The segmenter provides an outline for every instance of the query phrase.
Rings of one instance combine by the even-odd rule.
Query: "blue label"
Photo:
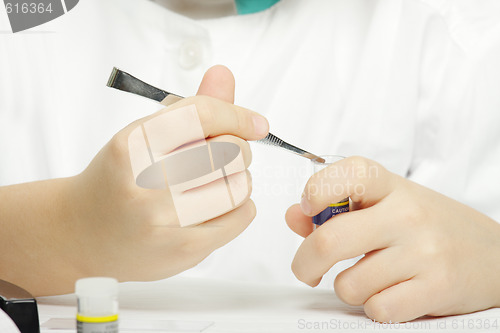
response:
[[[344,200],[344,201],[334,204],[331,205],[317,215],[313,217],[313,223],[317,225],[321,225],[334,216],[335,216],[342,213],[349,212],[349,199]]]

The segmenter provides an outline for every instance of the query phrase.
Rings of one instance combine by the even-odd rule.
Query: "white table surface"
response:
[[[492,309],[467,315],[438,318],[424,318],[409,323],[392,325],[375,323],[367,319],[361,307],[348,306],[340,301],[332,290],[287,286],[272,286],[234,282],[227,282],[204,279],[190,279],[174,277],[163,281],[144,283],[125,283],[120,285],[120,320],[138,320],[143,321],[156,320],[209,321],[214,324],[203,331],[208,333],[225,332],[394,332],[500,332],[500,309]],[[76,308],[76,299],[74,295],[38,298],[40,322],[42,323],[51,318],[75,318]],[[50,330],[42,328],[42,332],[74,332],[74,330]]]

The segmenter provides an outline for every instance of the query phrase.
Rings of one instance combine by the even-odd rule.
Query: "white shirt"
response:
[[[451,0],[447,1],[377,0],[282,0],[270,9],[256,14],[195,21],[173,13],[153,2],[142,0],[85,0],[64,16],[34,30],[44,33],[0,34],[0,125],[0,185],[71,175],[81,172],[111,136],[129,123],[159,109],[155,103],[105,87],[111,68],[117,66],[154,85],[184,96],[194,95],[206,68],[219,63],[228,66],[236,77],[236,103],[264,114],[269,120],[272,132],[289,142],[317,154],[361,155],[378,161],[391,171],[448,195],[500,221],[500,172],[500,93],[500,3],[496,0]],[[297,156],[266,146],[252,144],[253,199],[259,213],[245,232],[229,244],[216,251],[198,266],[182,274],[193,276],[265,281],[269,283],[297,283],[289,266],[302,239],[287,228],[283,214],[291,204],[298,202],[310,170],[308,163]],[[7,31],[6,18],[0,16],[0,28]],[[323,284],[330,287],[332,282],[328,277]]]

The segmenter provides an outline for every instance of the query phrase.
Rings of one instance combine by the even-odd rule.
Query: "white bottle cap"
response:
[[[83,316],[90,317],[99,317],[116,315],[118,312],[118,282],[115,278],[97,277],[79,279],[75,286],[75,293],[78,299],[78,313]]]

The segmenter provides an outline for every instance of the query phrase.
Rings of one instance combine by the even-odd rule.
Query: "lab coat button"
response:
[[[202,47],[198,42],[190,40],[192,41],[187,41],[182,44],[179,49],[179,63],[182,68],[187,70],[195,67],[201,63],[202,59]]]

